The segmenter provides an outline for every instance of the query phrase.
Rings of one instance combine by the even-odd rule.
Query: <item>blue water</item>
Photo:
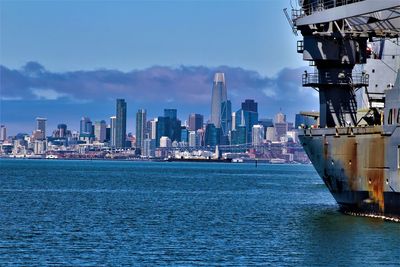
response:
[[[371,218],[347,216],[338,212],[335,202],[311,166],[297,165],[259,165],[257,169],[251,164],[162,163],[140,162],[21,160],[0,160],[0,265],[43,266],[47,265],[66,266],[177,265],[181,266],[200,265],[233,265],[254,266],[259,265],[298,266],[353,266],[400,265],[400,224]]]

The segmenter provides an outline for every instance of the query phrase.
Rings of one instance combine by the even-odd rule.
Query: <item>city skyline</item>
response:
[[[200,1],[123,1],[116,5],[106,1],[72,1],[40,2],[0,1],[0,78],[1,96],[0,123],[7,125],[10,133],[27,132],[33,127],[32,121],[36,115],[48,118],[48,127],[55,129],[58,123],[66,123],[73,129],[78,129],[79,117],[90,116],[93,121],[105,119],[113,113],[113,99],[124,98],[129,104],[131,112],[127,114],[128,132],[134,132],[135,109],[148,108],[148,117],[155,117],[162,113],[163,108],[178,108],[181,117],[186,117],[193,112],[204,114],[205,120],[209,119],[210,83],[215,72],[224,72],[228,77],[229,93],[228,97],[234,108],[244,99],[256,99],[260,106],[259,114],[271,118],[276,109],[288,107],[285,113],[292,117],[300,109],[310,110],[318,108],[318,100],[312,89],[302,89],[299,75],[306,68],[296,50],[295,43],[296,38],[288,29],[288,24],[282,10],[287,5],[281,1],[248,2]],[[298,103],[298,99],[306,99],[305,103]],[[286,53],[275,53],[283,49]],[[269,18],[275,19],[273,25]]]

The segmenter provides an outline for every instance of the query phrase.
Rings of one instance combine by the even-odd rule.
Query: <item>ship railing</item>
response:
[[[292,19],[295,20],[298,18],[305,16],[310,15],[316,12],[318,12],[337,7],[364,1],[366,0],[316,0],[318,1],[313,1],[310,3],[303,5],[301,9],[293,9],[292,12]]]
[[[354,73],[351,75],[344,75],[339,77],[335,77],[327,75],[325,76],[321,75],[320,76],[318,72],[314,73],[309,73],[305,72],[302,76],[302,85],[305,87],[317,87],[325,85],[331,85],[346,86],[350,85],[357,88],[361,87],[368,86],[369,82],[369,75],[364,73]]]

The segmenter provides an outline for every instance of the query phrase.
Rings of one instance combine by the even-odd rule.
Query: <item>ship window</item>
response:
[[[375,86],[377,89],[378,85],[378,84],[376,84]]]
[[[392,118],[393,116],[392,111],[394,110],[390,109],[389,111],[388,118],[388,122],[387,120],[388,124],[392,124]]]
[[[397,152],[398,165],[398,169],[400,169],[400,144],[398,147],[398,152],[397,150],[398,154]]]
[[[375,73],[375,69],[372,69],[372,73]]]
[[[400,124],[400,107],[397,111],[397,124]]]
[[[395,55],[392,55],[392,59],[395,59]]]

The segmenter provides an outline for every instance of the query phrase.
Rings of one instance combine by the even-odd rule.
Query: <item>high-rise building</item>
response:
[[[211,123],[213,123],[214,124],[216,128],[221,128],[221,114],[226,113],[226,111],[221,110],[222,106],[222,103],[227,101],[227,90],[225,82],[225,78],[224,73],[216,73],[214,77],[213,88],[212,87],[211,119]]]
[[[110,143],[111,147],[115,147],[116,145],[116,116],[112,116],[111,118],[110,116]]]
[[[136,114],[136,148],[139,148],[141,152],[143,150],[144,142],[146,131],[146,121],[147,123],[146,114],[146,110],[144,109],[139,109]]]
[[[264,138],[268,141],[272,142],[276,141],[277,137],[275,128],[273,127],[267,127],[266,130],[266,138]]]
[[[228,134],[231,129],[232,125],[232,121],[231,112],[232,114],[231,102],[232,101],[228,100],[221,103],[221,128],[222,138],[225,139],[228,135]],[[225,142],[222,144],[226,144]]]
[[[37,125],[36,130],[38,130],[42,132],[42,138],[40,139],[45,139],[46,137],[46,123],[47,119],[45,118],[37,117],[36,119],[36,123]]]
[[[241,109],[236,112],[235,120],[236,118],[236,130],[239,126],[243,126],[245,127],[246,135],[246,142],[244,143],[250,143],[252,139],[252,127],[256,124],[258,123],[258,112],[249,111]],[[243,130],[244,129],[241,129],[241,134]]]
[[[189,115],[189,125],[188,130],[191,131],[197,131],[197,130],[202,128],[203,126],[204,119],[203,115],[193,113]]]
[[[258,112],[258,105],[254,100],[250,99],[246,99],[243,103],[242,101],[241,107],[243,110],[248,111],[254,112]]]
[[[61,138],[65,138],[67,134],[67,125],[65,124],[58,124],[57,129],[55,133],[55,137]]]
[[[115,139],[116,145],[114,145],[118,148],[125,148],[126,146],[126,123],[127,105],[124,99],[117,99],[116,104],[116,135]]]
[[[181,126],[181,140],[180,138],[181,142],[182,142],[187,145],[188,141],[188,137],[189,133],[188,128],[184,126]]]
[[[145,140],[144,138],[144,143],[142,155],[146,157],[154,157],[155,155],[155,150],[156,146],[155,143],[155,139],[146,138]]]
[[[0,128],[0,141],[5,141],[7,138],[7,134],[6,127],[5,125],[1,125]]]
[[[206,127],[205,134],[205,146],[215,146],[219,144],[220,144],[221,130],[221,128],[216,128],[213,123],[208,123]]]
[[[286,121],[286,115],[281,112],[280,112],[276,114],[275,117],[275,123],[285,123]]]
[[[160,139],[160,147],[165,148],[171,147],[172,145],[171,139],[170,138],[166,136],[162,136]]]
[[[247,142],[247,131],[246,126],[242,125],[237,125],[235,129],[231,131],[231,144],[233,145],[237,145],[246,144]]]
[[[263,143],[264,137],[264,127],[262,125],[258,124],[257,124],[252,127],[252,145],[256,146],[257,145],[261,145]]]
[[[188,138],[188,143],[189,147],[195,147],[200,145],[199,134],[198,135],[197,131],[189,131]]]
[[[82,117],[80,123],[80,135],[91,135],[89,136],[93,135],[93,125],[91,119],[87,117]]]
[[[155,140],[157,136],[156,137],[157,128],[157,124],[158,118],[154,118],[153,120],[149,121],[149,125],[150,124],[148,128],[149,128],[149,138]]]
[[[232,123],[231,126],[231,130],[235,130],[236,126],[236,112],[232,112],[231,119]]]
[[[168,117],[172,120],[176,120],[177,118],[177,110],[175,109],[164,109],[164,117]]]
[[[307,116],[300,114],[296,114],[295,117],[295,128],[303,127],[308,128],[314,125],[317,125],[317,120],[312,117]]]
[[[103,120],[99,121],[96,121],[95,124],[95,132],[94,130],[95,135],[95,139],[100,142],[104,142],[106,138],[106,122]]]

